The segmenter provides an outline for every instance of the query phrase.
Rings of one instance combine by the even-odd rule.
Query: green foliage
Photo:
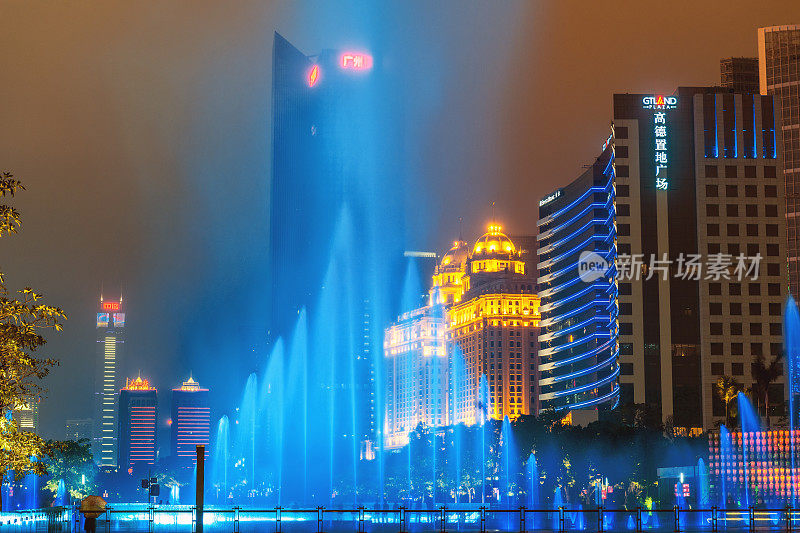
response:
[[[726,425],[730,427],[730,412],[729,407],[730,403],[737,398],[738,393],[744,391],[744,386],[731,376],[719,376],[715,389],[720,400],[724,403],[726,411]]]
[[[97,472],[97,468],[93,460],[90,440],[82,439],[78,441],[48,441],[46,445],[50,456],[45,462],[47,470],[51,478],[44,487],[55,495],[57,493],[59,480],[63,480],[65,488],[74,499],[81,499],[90,494],[96,493],[96,484],[95,479]]]
[[[58,362],[53,358],[39,357],[34,353],[47,342],[40,332],[47,329],[62,330],[61,321],[67,318],[60,308],[46,305],[42,301],[42,295],[27,287],[19,291],[12,291],[7,288],[4,275],[0,270],[0,415],[0,462],[0,478],[12,470],[18,479],[28,473],[44,474],[44,464],[41,460],[48,455],[48,449],[44,441],[34,434],[20,430],[9,415],[16,408],[30,402],[38,402],[44,392],[40,382]],[[0,236],[17,233],[20,223],[20,214],[11,206],[0,203]],[[22,184],[9,173],[4,171],[0,177],[0,198],[13,198],[16,192],[24,190]]]

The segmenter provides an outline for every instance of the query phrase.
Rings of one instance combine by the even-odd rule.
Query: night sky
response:
[[[464,217],[464,235],[476,238],[491,215],[490,202],[496,201],[496,218],[511,233],[535,233],[538,198],[575,178],[599,151],[608,134],[613,92],[672,92],[676,86],[718,84],[720,57],[756,55],[756,27],[800,22],[798,2],[504,2],[215,2],[33,2],[8,0],[0,4],[0,170],[13,171],[29,188],[15,203],[25,217],[20,235],[0,240],[0,263],[14,289],[30,284],[69,313],[64,333],[50,334],[46,352],[62,360],[46,383],[51,392],[40,408],[43,434],[62,439],[65,419],[91,417],[91,383],[96,355],[94,315],[101,284],[108,299],[123,291],[127,304],[126,374],[151,376],[163,393],[193,372],[201,384],[210,386],[220,409],[232,407],[247,376],[264,362],[265,270],[269,199],[271,47],[275,30],[310,55],[324,48],[356,47],[372,51],[397,87],[386,103],[404,107],[401,150],[410,184],[406,200],[408,249],[442,251],[458,233],[458,217]],[[162,419],[166,418],[166,395],[162,395]]]

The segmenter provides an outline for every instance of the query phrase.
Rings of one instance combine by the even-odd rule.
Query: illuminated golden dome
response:
[[[487,232],[478,239],[473,248],[473,254],[481,256],[504,255],[512,255],[516,254],[516,248],[512,241],[502,232],[501,226],[494,224],[488,226]]]
[[[466,260],[468,256],[469,249],[466,242],[457,240],[458,241],[454,241],[453,245],[442,257],[439,268],[449,270],[453,268],[460,268]]]

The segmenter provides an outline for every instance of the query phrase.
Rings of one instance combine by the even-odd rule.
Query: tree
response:
[[[728,407],[730,402],[737,398],[738,393],[743,391],[743,386],[734,378],[730,376],[720,376],[716,385],[716,390],[718,397],[725,403],[726,419],[726,425],[729,425],[729,411]]]
[[[92,456],[90,439],[82,439],[78,441],[48,441],[46,446],[50,456],[45,462],[46,468],[51,477],[45,487],[55,495],[58,490],[59,480],[63,480],[65,488],[73,498],[80,499],[94,492],[97,469]]]
[[[47,342],[40,332],[47,329],[62,330],[61,321],[67,318],[60,308],[45,305],[42,301],[42,296],[29,287],[14,292],[7,288],[4,275],[0,270],[0,479],[4,479],[13,470],[16,480],[29,473],[44,474],[46,470],[43,460],[48,454],[47,444],[35,434],[21,430],[12,419],[11,413],[15,407],[33,401],[38,401],[45,392],[40,382],[58,362],[51,358],[37,357],[36,351]],[[16,209],[7,204],[0,204],[0,237],[17,233],[21,223],[20,215]],[[11,173],[5,172],[0,175],[0,198],[13,198],[16,192],[24,190],[23,185]]]
[[[751,366],[752,375],[754,382],[752,388],[752,392],[755,397],[757,405],[762,405],[763,399],[763,407],[768,427],[769,427],[769,387],[782,375],[783,367],[783,354],[779,353],[767,364],[766,359],[760,354],[755,357]]]

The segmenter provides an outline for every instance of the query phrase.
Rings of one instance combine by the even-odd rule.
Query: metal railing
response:
[[[561,507],[557,509],[495,508],[484,505],[465,505],[449,507],[444,505],[435,508],[419,509],[401,507],[377,509],[364,507],[340,508],[286,508],[206,507],[204,513],[204,530],[209,533],[322,533],[332,532],[363,533],[396,533],[473,531],[477,532],[500,531],[570,533],[579,531],[602,533],[630,532],[679,533],[729,531],[733,532],[780,531],[790,532],[800,530],[800,508],[733,508],[682,509],[677,507],[660,509],[606,509],[602,507],[587,509]],[[128,532],[158,532],[196,533],[197,515],[195,506],[131,505],[110,505],[97,520],[97,533]],[[0,533],[82,532],[82,520],[77,508],[53,508],[4,514],[0,524]]]

